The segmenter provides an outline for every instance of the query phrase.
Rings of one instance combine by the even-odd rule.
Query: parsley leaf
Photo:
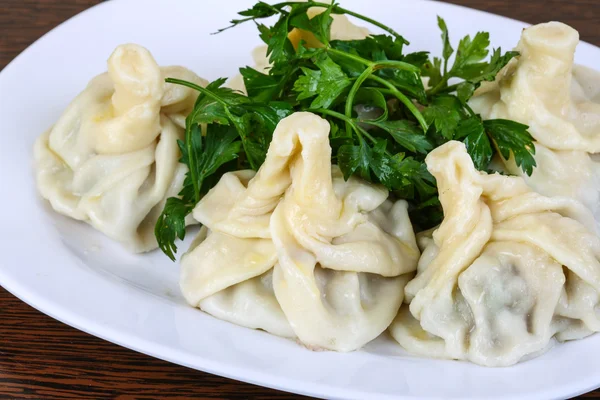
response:
[[[490,41],[488,32],[479,32],[471,39],[470,34],[460,40],[453,66],[448,71],[448,61],[454,51],[449,42],[448,30],[445,21],[438,16],[438,24],[442,33],[444,65],[442,70],[441,60],[436,58],[422,65],[422,75],[430,77],[429,84],[431,88],[428,92],[429,96],[444,92],[448,93],[457,89],[459,84],[448,86],[448,81],[452,78],[462,78],[473,85],[473,90],[477,88],[482,80],[493,80],[498,72],[513,58],[520,54],[513,51],[502,54],[500,49],[495,49],[489,62],[483,61],[489,54]],[[469,96],[467,87],[463,85],[460,97],[465,103]]]
[[[468,80],[473,83],[478,83],[482,81],[493,81],[500,70],[506,66],[512,59],[519,56],[519,53],[515,51],[509,51],[502,55],[501,48],[499,48],[494,50],[490,62],[483,67],[478,75],[477,75]]]
[[[475,167],[479,170],[486,171],[492,158],[493,152],[492,147],[481,120],[478,116],[473,116],[460,122],[457,130],[461,139],[464,137],[464,141],[467,151],[473,160]]]
[[[421,71],[423,76],[429,77],[428,85],[431,87],[436,87],[443,81],[441,67],[442,69],[442,61],[440,58],[434,57],[432,62],[427,62],[422,66]]]
[[[311,32],[322,44],[328,44],[330,39],[330,30],[333,19],[331,16],[332,8],[336,5],[333,2],[325,11],[311,18],[310,19],[306,12],[297,13],[290,21],[291,26]]]
[[[448,140],[452,139],[457,126],[461,119],[461,113],[462,107],[454,96],[445,95],[441,96],[437,96],[423,112],[423,115],[428,124],[435,126],[435,131]]]
[[[280,89],[280,82],[272,76],[262,73],[250,67],[244,67],[239,70],[243,78],[245,87],[249,97],[255,101],[260,102],[268,101],[275,96]]]
[[[355,174],[366,180],[371,180],[370,171],[370,163],[371,159],[370,148],[362,138],[359,138],[359,146],[349,145],[344,145],[340,146],[337,155],[338,166],[339,166],[346,180]]]
[[[465,36],[460,42],[456,54],[455,60],[451,70],[451,76],[458,77],[468,80],[480,74],[481,68],[480,62],[487,57],[488,53],[489,53],[488,48],[490,44],[489,37],[489,33],[485,32],[478,32],[472,40],[469,35]]]
[[[329,56],[323,54],[315,61],[315,65],[319,68],[319,71],[312,70],[307,68],[302,68],[304,75],[297,80],[294,85],[294,91],[299,92],[298,100],[301,100],[317,96],[309,107],[314,109],[321,108],[328,108],[344,91],[347,87],[351,85],[351,81],[343,71],[340,66],[333,61]]]
[[[406,120],[390,120],[388,121],[365,121],[368,123],[378,127],[390,134],[395,141],[397,143],[405,149],[413,153],[426,154],[433,149],[433,145],[423,133],[423,132],[417,125],[410,121]]]
[[[204,184],[205,180],[214,173],[223,165],[237,158],[241,148],[241,143],[236,132],[230,127],[211,124],[204,138],[200,126],[188,117],[186,124],[186,142],[178,141],[182,155],[180,161],[188,165],[188,171],[184,182],[184,186],[179,194],[181,198],[169,198],[155,226],[155,233],[159,247],[165,254],[174,261],[177,248],[175,242],[177,238],[183,240],[185,236],[185,218],[193,209],[200,197],[201,192],[208,191]]]
[[[437,194],[435,179],[428,171],[425,163],[417,160],[411,157],[408,157],[398,161],[397,169],[402,175],[406,177],[402,185],[394,189],[395,195],[401,198],[408,199],[419,199],[420,201],[424,201]]]
[[[437,20],[443,44],[441,57],[430,57],[428,52],[420,51],[404,54],[408,41],[389,27],[339,6],[310,0],[270,4],[260,1],[231,22],[233,26],[250,21],[255,22],[260,37],[267,45],[267,53],[271,66],[265,73],[246,67],[240,69],[249,96],[224,87],[225,79],[218,79],[204,88],[189,82],[169,78],[167,82],[189,86],[200,93],[186,121],[185,141],[180,141],[181,161],[189,169],[178,197],[169,198],[156,225],[155,234],[161,249],[173,260],[177,251],[176,240],[185,237],[185,219],[208,190],[215,185],[224,173],[233,169],[251,168],[257,171],[264,161],[276,126],[281,119],[297,111],[311,111],[319,114],[329,121],[333,163],[337,163],[346,179],[353,175],[387,187],[395,196],[409,201],[409,214],[415,226],[426,228],[439,224],[443,217],[435,180],[426,168],[425,157],[432,149],[450,140],[462,140],[476,167],[485,172],[496,152],[507,158],[513,156],[520,167],[530,175],[535,165],[533,140],[525,125],[505,120],[484,121],[470,109],[468,101],[482,81],[490,81],[519,53],[490,49],[489,35],[483,32],[463,37],[454,49],[451,43],[447,25],[440,16]],[[368,36],[360,40],[331,40],[332,14],[345,14],[368,22],[384,30],[385,34]],[[324,11],[312,18],[306,13],[310,7],[322,7]],[[268,26],[258,20],[276,16],[275,23]],[[427,90],[421,77],[428,77]]]
[[[280,61],[284,61],[289,57],[293,55],[294,51],[293,46],[288,37],[289,27],[289,23],[290,13],[288,16],[280,19],[265,35],[265,42],[268,46],[267,53],[270,62],[273,63]]]
[[[177,247],[175,243],[178,237],[181,241],[185,238],[186,228],[185,220],[187,215],[193,210],[194,202],[187,202],[179,198],[172,197],[167,199],[165,206],[155,225],[155,235],[160,249],[173,261],[175,261],[175,254],[177,251]]]
[[[505,159],[509,159],[512,152],[515,159],[516,164],[520,167],[529,175],[533,173],[533,168],[537,165],[534,157],[535,151],[535,147],[533,143],[533,138],[528,131],[528,126],[514,121],[502,119],[496,119],[494,120],[487,120],[483,122],[485,129],[496,144],[501,154]]]
[[[446,64],[451,55],[453,54],[454,50],[451,45],[448,31],[447,26],[445,22],[442,18],[438,16],[438,26],[442,32],[441,35],[443,46],[443,52],[442,54]]]

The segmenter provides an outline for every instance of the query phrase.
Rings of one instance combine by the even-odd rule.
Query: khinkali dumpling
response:
[[[277,125],[265,162],[255,176],[251,170],[227,173],[194,209],[193,216],[206,227],[182,259],[181,287],[187,302],[223,319],[252,328],[260,328],[278,335],[297,338],[308,347],[347,351],[357,349],[383,332],[394,318],[402,301],[407,274],[415,270],[419,254],[405,201],[390,202],[387,189],[353,178],[345,182],[339,167],[331,165],[331,148],[329,144],[329,123],[312,113],[298,112],[284,119]]]
[[[436,179],[445,218],[438,228],[421,236],[419,241],[424,253],[419,262],[417,275],[405,288],[407,302],[389,329],[392,335],[407,351],[433,357],[467,360],[486,366],[504,366],[516,363],[524,357],[546,349],[551,339],[565,340],[579,338],[600,330],[600,261],[600,240],[593,231],[595,227],[589,211],[581,203],[566,197],[545,197],[532,191],[521,178],[476,171],[463,143],[452,141],[430,152],[426,160],[428,168]]]
[[[178,162],[180,156],[177,140],[182,139],[185,116],[193,106],[197,93],[186,87],[164,83],[166,77],[174,77],[205,85],[205,81],[196,76],[193,72],[181,67],[160,68],[147,50],[137,45],[120,45],[108,59],[108,72],[93,78],[85,90],[74,99],[54,126],[36,141],[34,151],[37,185],[42,196],[49,201],[56,211],[75,219],[85,221],[114,240],[118,241],[134,252],[148,251],[158,247],[152,230],[167,198],[177,195],[183,184],[186,167]]]
[[[504,160],[505,168],[510,173],[522,176],[533,189],[547,196],[563,195],[572,197],[582,202],[594,213],[596,220],[600,222],[600,163],[593,154],[600,152],[600,73],[582,66],[574,66],[574,56],[579,37],[578,32],[563,23],[551,22],[525,29],[517,49],[521,55],[518,60],[513,60],[497,77],[494,83],[483,85],[471,102],[473,109],[485,118],[501,118],[514,120],[526,124],[535,140],[537,166],[530,177],[524,174],[512,159]]]

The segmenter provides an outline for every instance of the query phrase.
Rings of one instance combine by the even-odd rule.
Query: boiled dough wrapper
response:
[[[594,232],[595,226],[591,214],[581,203],[566,197],[549,198],[533,192],[521,178],[496,174],[490,175],[476,170],[471,159],[462,143],[451,141],[431,152],[426,159],[428,169],[436,178],[445,217],[441,225],[430,234],[421,235],[420,244],[423,250],[416,277],[406,285],[406,302],[390,329],[393,336],[407,351],[432,357],[467,360],[486,366],[504,366],[514,364],[526,356],[546,349],[551,339],[566,340],[580,338],[600,330],[600,316],[597,311],[600,301],[600,240]]]
[[[165,83],[165,77],[174,77],[205,85],[205,81],[183,67],[159,67],[149,52],[141,46],[130,44],[119,46],[108,59],[108,71],[92,79],[84,91],[75,98],[54,126],[35,142],[34,152],[38,190],[56,211],[69,217],[87,222],[103,233],[135,252],[149,251],[157,247],[154,231],[154,226],[168,197],[176,196],[182,187],[187,167],[179,162],[180,155],[177,140],[183,138],[185,116],[193,106],[198,93],[186,87]]]
[[[192,215],[205,227],[181,262],[181,288],[188,303],[220,318],[252,328],[259,328],[281,336],[294,337],[309,347],[345,351],[355,350],[378,336],[389,326],[403,299],[403,289],[409,273],[415,270],[419,254],[405,201],[390,202],[387,189],[353,178],[345,181],[338,167],[331,165],[331,149],[329,143],[329,123],[312,113],[300,112],[283,119],[277,126],[265,161],[256,175],[250,171],[239,171],[226,174],[195,208]]]

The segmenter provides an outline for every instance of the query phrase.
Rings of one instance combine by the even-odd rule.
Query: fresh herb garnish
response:
[[[194,108],[186,121],[186,140],[180,144],[182,155],[181,162],[188,166],[189,171],[179,198],[170,198],[154,230],[161,249],[173,260],[176,249],[175,240],[185,237],[185,218],[201,198],[227,170],[247,168],[258,169],[264,160],[276,123],[294,111],[311,111],[328,120],[331,128],[332,161],[340,166],[345,178],[355,175],[372,182],[384,184],[396,197],[409,200],[412,220],[421,230],[438,224],[443,216],[437,196],[435,180],[427,171],[424,159],[430,150],[450,140],[463,140],[477,168],[486,172],[495,153],[499,153],[505,158],[513,156],[517,164],[529,175],[535,166],[533,140],[525,125],[505,120],[483,120],[466,104],[482,81],[492,81],[500,70],[519,53],[493,50],[489,62],[489,34],[482,32],[461,39],[455,52],[445,21],[437,17],[443,43],[442,57],[430,59],[427,52],[404,53],[408,41],[392,29],[374,20],[341,7],[336,3],[330,4],[308,1],[271,4],[259,2],[249,9],[239,13],[243,18],[231,21],[231,27],[250,21],[256,22],[261,39],[266,43],[271,67],[266,74],[247,67],[240,69],[249,96],[222,87],[225,79],[220,79],[203,88],[188,82],[171,79],[166,81],[191,87],[201,92]],[[359,40],[331,40],[331,26],[334,14],[346,14],[372,24],[386,32]],[[321,7],[323,12],[311,18],[306,14],[310,7]],[[279,19],[271,27],[261,24],[260,20],[275,16]],[[428,89],[420,77],[428,77]]]

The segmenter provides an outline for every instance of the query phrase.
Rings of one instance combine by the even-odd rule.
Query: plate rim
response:
[[[180,358],[170,357],[164,354],[174,350],[153,352],[149,350],[150,346],[136,346],[136,342],[143,343],[150,342],[155,349],[158,344],[139,337],[133,337],[128,340],[120,340],[121,333],[111,327],[105,329],[93,321],[92,317],[84,318],[72,314],[70,310],[64,309],[59,313],[55,312],[56,303],[40,297],[28,291],[26,287],[18,282],[12,281],[9,276],[5,275],[0,267],[0,285],[12,295],[39,311],[58,321],[88,334],[140,353],[172,363],[208,373],[273,389],[315,397],[342,398],[358,398],[362,395],[376,395],[382,399],[423,399],[436,397],[428,397],[404,395],[390,395],[352,390],[343,390],[336,386],[314,382],[305,389],[299,389],[305,381],[279,377],[273,379],[273,375],[261,372],[249,379],[244,367],[233,367],[226,363],[216,363],[212,360],[204,359],[202,369],[189,363],[182,362]],[[96,11],[101,8],[112,6],[117,1],[104,1],[86,9],[66,20],[44,34],[28,46],[7,64],[0,72],[0,81],[21,63],[23,58],[36,46],[59,30],[88,14]],[[537,392],[538,396],[550,396],[545,398],[562,398],[566,396],[576,396],[593,390],[600,387],[600,371],[595,383],[574,391],[570,389],[560,393]],[[528,25],[528,23],[486,11],[474,9],[461,5],[449,3],[441,3],[443,7],[463,9],[485,14],[491,17]],[[589,46],[600,53],[600,47],[581,40],[579,46]],[[121,2],[140,3],[144,0],[121,0]],[[435,2],[432,0],[412,0],[418,1]],[[531,398],[530,395],[523,395],[523,398]],[[336,396],[329,397],[335,390]],[[497,397],[486,398],[502,398],[501,394]],[[273,384],[274,380],[281,384]],[[230,372],[235,370],[239,373]]]

